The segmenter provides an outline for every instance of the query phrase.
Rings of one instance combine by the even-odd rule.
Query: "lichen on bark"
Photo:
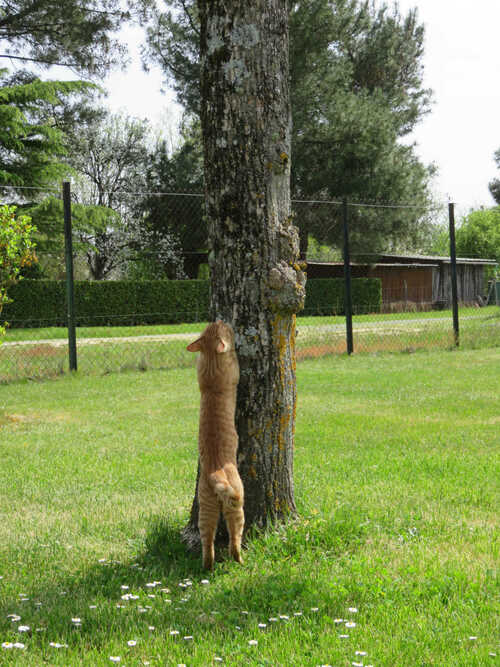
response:
[[[201,85],[207,219],[210,246],[211,316],[225,319],[233,325],[240,368],[236,418],[239,441],[238,463],[245,488],[245,510],[247,526],[261,526],[295,512],[293,485],[293,446],[296,394],[295,371],[295,314],[304,306],[305,276],[298,264],[299,250],[298,232],[292,223],[290,196],[290,107],[288,85],[288,9],[286,0],[258,0],[227,3],[222,0],[199,0],[201,31]],[[196,531],[194,514],[186,531],[192,538]]]

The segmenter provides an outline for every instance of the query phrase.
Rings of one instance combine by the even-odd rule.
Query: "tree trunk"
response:
[[[288,67],[288,3],[284,0],[198,0],[201,25],[201,64],[202,126],[204,143],[206,206],[209,235],[211,283],[211,316],[231,323],[235,331],[240,370],[236,416],[236,425],[239,436],[238,465],[245,489],[245,508],[246,528],[264,525],[295,513],[293,483],[293,450],[296,396],[295,365],[295,313],[303,307],[305,292],[305,276],[298,266],[299,246],[298,233],[292,222],[290,199],[290,113]],[[186,541],[191,544],[197,541],[197,504],[195,496],[190,521],[185,530]]]

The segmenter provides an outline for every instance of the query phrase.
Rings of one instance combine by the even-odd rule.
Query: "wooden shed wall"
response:
[[[478,297],[483,295],[484,289],[484,267],[480,265],[457,263],[457,281],[458,301],[464,303],[475,303]],[[442,263],[439,268],[434,269],[433,282],[433,301],[448,305],[451,303],[452,288],[451,287],[451,264],[447,263]]]
[[[367,275],[370,277],[380,278],[382,287],[382,299],[385,304],[397,302],[431,303],[432,299],[432,267],[403,267],[378,265],[372,268],[370,267]]]

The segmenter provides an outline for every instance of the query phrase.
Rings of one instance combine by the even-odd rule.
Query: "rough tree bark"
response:
[[[288,2],[284,0],[198,0],[201,24],[202,104],[202,123],[205,165],[205,190],[210,249],[209,260],[211,275],[211,316],[230,322],[234,327],[241,374],[237,400],[236,423],[239,439],[238,466],[244,484],[246,528],[264,525],[295,513],[293,482],[293,453],[296,395],[295,366],[295,314],[304,306],[305,276],[298,264],[299,242],[297,230],[292,223],[290,199],[290,140],[291,120],[288,71]],[[198,541],[196,493],[190,521],[184,532],[185,541],[192,545]]]

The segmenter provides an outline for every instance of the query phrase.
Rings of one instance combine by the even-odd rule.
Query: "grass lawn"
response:
[[[77,338],[96,338],[159,335],[177,333],[201,332],[207,323],[189,323],[185,324],[128,326],[77,327]],[[354,314],[353,321],[359,323],[401,321],[407,319],[419,319],[423,320],[436,319],[448,319],[451,323],[452,315],[450,310],[435,311],[396,313]],[[25,329],[8,328],[4,341],[11,342],[27,340],[67,339],[67,327],[41,327]],[[299,316],[298,321],[298,326],[316,327],[326,325],[345,325],[345,316]],[[498,308],[494,306],[490,306],[481,309],[473,308],[460,308],[460,315],[465,318],[476,318],[482,320],[500,317]]]
[[[78,328],[77,335],[79,372],[87,374],[104,374],[123,371],[160,369],[169,370],[194,366],[195,357],[185,350],[189,338],[204,328],[204,322],[174,325],[125,327]],[[394,352],[454,348],[454,341],[451,315],[447,312],[413,313],[370,316],[358,316],[354,318],[354,353]],[[68,371],[67,331],[63,328],[8,330],[7,344],[0,346],[0,384],[26,378],[33,379],[60,375]],[[297,356],[299,361],[346,353],[346,338],[344,317],[299,317],[298,321]],[[500,346],[500,309],[496,308],[462,310],[460,322],[460,344],[462,348],[486,348]],[[160,338],[166,334],[174,334],[171,339]],[[59,339],[50,343],[45,339]]]
[[[500,348],[487,350],[328,358],[303,361],[298,367],[298,407],[295,462],[296,520],[248,540],[244,568],[224,559],[208,577],[200,570],[200,558],[186,553],[178,537],[189,511],[195,480],[199,397],[193,368],[99,376],[75,375],[44,382],[22,382],[0,387],[0,441],[3,449],[0,476],[0,642],[21,642],[26,648],[0,648],[0,665],[110,665],[110,657],[121,657],[120,665],[213,665],[219,657],[227,665],[404,665],[490,665],[498,662],[498,538],[500,414]]]

